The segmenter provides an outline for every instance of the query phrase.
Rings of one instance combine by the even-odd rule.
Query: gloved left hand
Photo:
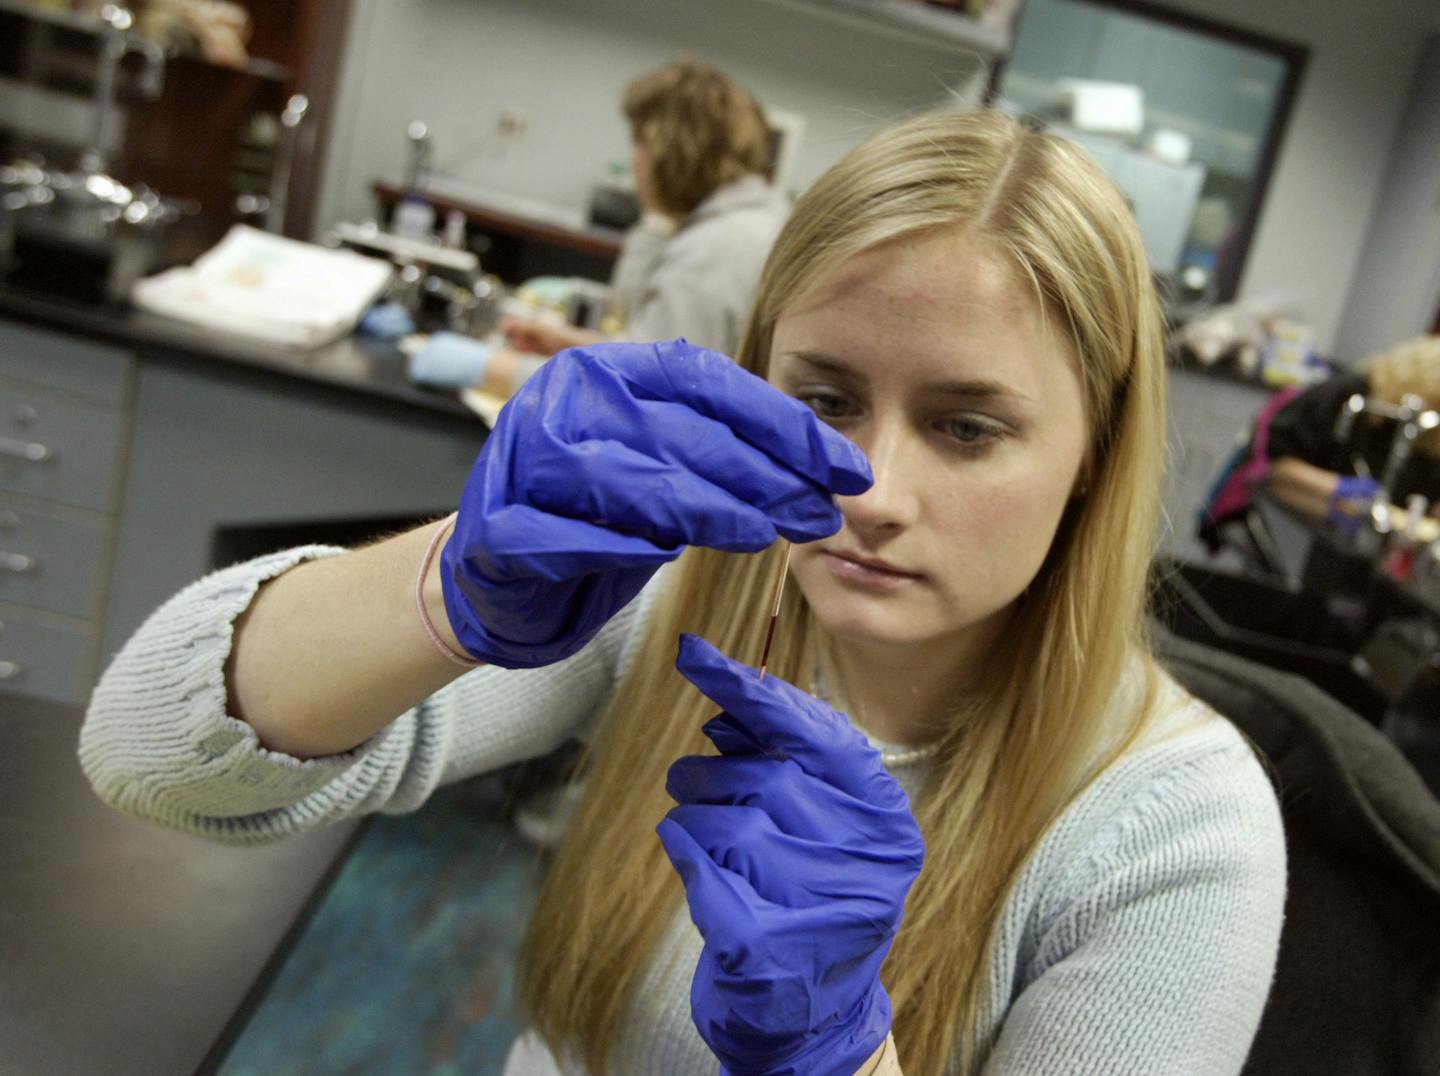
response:
[[[903,790],[884,768],[879,755],[841,713],[780,679],[764,679],[696,636],[684,635],[676,667],[725,711],[703,726],[721,756],[680,758],[671,768],[666,788],[677,803],[656,830],[684,884],[692,918],[705,941],[692,984],[692,1016],[701,1035],[729,1073],[851,1076],[882,1043],[891,1026],[892,1011],[878,974],[900,924],[907,892],[923,865],[924,843]]]

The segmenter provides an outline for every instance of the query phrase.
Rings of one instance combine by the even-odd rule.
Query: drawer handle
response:
[[[0,660],[0,681],[16,679],[20,677],[26,669],[22,664],[16,662]]]
[[[0,551],[0,569],[17,574],[22,574],[30,572],[36,569],[39,563],[37,558],[22,554]]]
[[[53,451],[47,446],[37,442],[28,442],[6,437],[0,436],[0,456],[9,457],[29,462],[43,462],[53,457]]]

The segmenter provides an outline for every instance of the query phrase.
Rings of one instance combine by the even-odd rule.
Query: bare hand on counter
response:
[[[598,343],[605,339],[604,335],[596,330],[568,325],[558,325],[540,320],[513,315],[506,315],[500,319],[499,328],[505,338],[507,345],[519,351],[549,356],[571,347],[578,347]]]

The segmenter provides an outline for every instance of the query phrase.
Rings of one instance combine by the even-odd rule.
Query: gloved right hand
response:
[[[1378,481],[1369,476],[1340,476],[1331,494],[1327,508],[1326,523],[1353,537],[1368,516],[1371,505],[1380,488]]]
[[[440,560],[446,613],[461,645],[478,660],[514,668],[550,664],[580,650],[614,614],[635,597],[656,570],[691,544],[738,552],[761,552],[780,536],[802,543],[834,534],[842,522],[831,496],[861,494],[874,480],[860,448],[820,421],[810,409],[721,355],[679,340],[656,344],[613,343],[571,349],[554,356],[508,403],[483,447],[462,495],[455,527]]]

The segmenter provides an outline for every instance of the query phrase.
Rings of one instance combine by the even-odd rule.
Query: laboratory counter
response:
[[[130,818],[106,807],[93,793],[75,761],[81,714],[78,707],[7,697],[0,702],[0,829],[0,953],[0,1070],[36,1076],[83,1073],[142,1074],[195,1072],[220,1055],[268,984],[364,825],[351,822],[260,848],[227,848]]]
[[[0,318],[47,327],[125,346],[156,349],[289,376],[457,416],[471,415],[454,393],[427,389],[408,380],[405,356],[393,344],[358,336],[349,336],[315,350],[301,351],[216,332],[134,308],[120,309],[91,305],[0,286]]]
[[[152,609],[205,572],[275,549],[318,541],[349,545],[450,512],[457,501],[488,428],[453,395],[411,385],[403,356],[395,347],[352,337],[310,352],[297,352],[220,335],[140,312],[102,309],[0,289],[0,653],[0,703],[17,694],[82,706],[105,663]]]

